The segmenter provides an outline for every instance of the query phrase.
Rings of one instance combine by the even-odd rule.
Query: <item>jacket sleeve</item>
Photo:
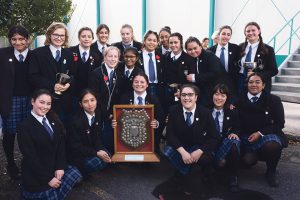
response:
[[[168,118],[168,121],[166,127],[166,136],[168,144],[175,149],[179,149],[177,148],[182,147],[182,145],[175,133],[175,128],[176,130],[175,124],[176,126],[176,120],[175,115],[171,115],[171,113]]]

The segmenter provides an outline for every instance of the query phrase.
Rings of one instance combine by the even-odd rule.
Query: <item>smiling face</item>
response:
[[[129,51],[125,53],[124,58],[125,63],[127,67],[128,68],[130,69],[134,67],[136,62],[138,61],[138,58],[133,52]]]
[[[182,89],[180,96],[181,103],[184,108],[189,111],[193,110],[193,108],[195,108],[197,100],[197,95],[196,95],[194,90],[193,89],[189,87],[186,87]]]
[[[85,31],[82,31],[79,37],[79,40],[80,46],[84,48],[84,49],[88,49],[91,45],[93,41],[93,36],[91,32],[92,31],[87,30],[83,30]]]
[[[258,75],[254,75],[252,76],[251,76],[248,82],[248,89],[249,93],[250,93],[255,96],[256,95],[260,93],[265,87],[265,85],[262,80],[261,77],[257,76]]]
[[[158,46],[158,42],[157,38],[155,34],[149,34],[147,38],[146,38],[144,42],[144,46],[146,50],[146,51],[150,52],[154,51],[157,47]]]
[[[230,29],[225,28],[223,29],[222,29],[219,35],[219,44],[222,46],[224,46],[230,41],[231,37],[232,34]]]
[[[202,48],[195,42],[192,42],[188,43],[186,47],[188,48],[186,49],[188,54],[193,57],[196,58],[199,56],[200,56],[201,52],[202,52]]]
[[[82,99],[80,105],[84,110],[86,112],[90,114],[90,115],[94,115],[97,105],[97,101],[95,96],[93,94],[89,93],[87,93]]]
[[[132,29],[129,28],[129,27],[126,27],[122,28],[120,32],[121,34],[122,42],[127,45],[131,43],[133,39],[133,33]]]
[[[32,109],[35,114],[42,117],[46,115],[51,108],[51,106],[52,100],[50,96],[46,94],[43,94],[39,96],[34,100],[33,98],[31,102],[33,109]]]
[[[177,36],[173,36],[169,38],[169,46],[171,50],[175,55],[179,54],[182,50],[179,38]]]
[[[106,28],[102,28],[98,33],[97,35],[98,41],[102,44],[106,44],[108,42],[109,36],[109,32]]]
[[[161,45],[166,49],[170,48],[169,47],[169,40],[170,34],[166,31],[161,31],[159,35],[159,40]]]
[[[255,43],[259,41],[259,37],[260,31],[257,26],[253,25],[248,25],[245,29],[245,33],[244,33],[247,39],[251,44]]]
[[[51,37],[51,44],[57,48],[59,48],[64,44],[65,40],[65,29],[63,28],[59,28],[57,29],[52,33],[50,37]]]
[[[17,51],[22,52],[28,47],[28,40],[24,37],[18,34],[14,34],[10,41],[11,44]]]
[[[218,90],[213,94],[213,99],[214,107],[218,109],[218,110],[223,109],[223,108],[225,104],[227,99],[227,95],[222,93]]]
[[[143,94],[146,90],[148,88],[148,84],[146,80],[143,76],[138,75],[136,76],[135,76],[133,81],[133,85],[132,85],[135,92],[139,95]]]
[[[115,68],[117,65],[119,61],[119,52],[115,49],[112,49],[108,50],[108,51],[104,58],[104,61],[109,68]]]

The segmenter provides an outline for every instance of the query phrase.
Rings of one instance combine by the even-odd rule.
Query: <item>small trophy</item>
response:
[[[248,70],[252,70],[252,71],[257,67],[257,63],[255,62],[244,62],[243,65],[244,68]]]
[[[171,90],[171,92],[175,94],[175,92],[176,94],[181,85],[177,83],[173,83],[169,85],[169,87]],[[174,100],[177,101],[179,101],[179,99],[175,96],[174,95]]]
[[[66,85],[64,84],[70,83],[71,79],[72,78],[68,75],[68,71],[65,73],[57,73],[56,75],[56,79],[57,83],[61,84],[62,85]],[[60,95],[63,94],[59,91],[55,91],[56,94]]]

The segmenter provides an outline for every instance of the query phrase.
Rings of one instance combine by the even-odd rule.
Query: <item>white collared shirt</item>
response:
[[[130,69],[125,65],[125,68],[124,73],[125,75],[127,70],[129,71],[128,78],[130,76],[134,68],[134,67]]]
[[[84,111],[88,119],[89,124],[91,127],[92,123],[92,118],[95,117],[95,113],[94,115],[91,115],[85,111]]]
[[[113,72],[114,70],[114,68],[111,68],[106,65],[108,64],[105,64],[106,69],[108,73],[108,78],[111,78],[109,77],[112,70]]]
[[[19,55],[22,54],[23,56],[23,60],[24,62],[26,58],[29,50],[28,49],[27,47],[23,52],[20,52],[15,49],[14,50],[14,54],[17,60],[19,61]]]
[[[192,112],[192,114],[190,118],[191,120],[191,124],[193,124],[194,120],[194,115],[196,108],[196,104],[195,107],[190,111],[186,110],[183,106],[183,113],[185,121],[186,121],[187,115],[186,117],[186,112]]]
[[[53,130],[46,116],[40,116],[34,113],[32,109],[31,113],[36,120],[43,125],[43,118],[45,117],[46,118],[46,122],[48,126],[49,126],[52,131],[53,131]]]
[[[216,112],[220,112],[220,114],[218,118],[220,128],[220,132],[222,132],[223,128],[223,122],[224,114],[224,110],[223,109],[219,110],[218,110],[215,108],[214,107],[212,114],[214,120],[216,116]]]
[[[103,51],[103,46],[105,50],[106,48],[107,50],[107,44],[103,45],[97,40],[98,51],[99,50],[103,55],[102,49]]]
[[[158,83],[157,76],[156,60],[156,58],[155,51],[149,52],[145,50],[143,52],[143,57],[144,69],[147,76],[149,77],[149,62],[150,58],[148,54],[148,53],[152,53],[152,59],[154,63],[155,79],[156,80],[152,83]]]
[[[167,52],[171,51],[169,47],[169,49],[167,49],[162,46],[162,53],[164,56]]]
[[[138,105],[138,101],[139,103],[138,98],[139,96],[142,97],[143,101],[143,104],[141,105],[145,105],[145,99],[147,94],[146,90],[142,95],[138,95],[134,90],[134,104],[137,105]]]
[[[259,99],[262,93],[263,92],[258,93],[257,95],[253,95],[249,92],[248,91],[247,96],[250,102],[252,102],[251,98],[252,99],[254,97],[258,97],[258,99]]]
[[[228,42],[224,47],[224,51],[225,65],[225,70],[226,68],[228,72],[228,65],[229,55]],[[215,54],[216,56],[220,58],[221,53],[223,46],[222,46],[218,44],[217,47]]]
[[[257,42],[252,44],[248,42],[247,46],[245,50],[245,54],[242,58],[241,61],[242,67],[245,61],[245,59],[251,45],[252,50],[251,55],[251,62],[254,62],[255,57],[258,47],[260,41]],[[243,73],[244,69],[245,68],[241,67],[240,73]]]
[[[49,47],[51,51],[52,55],[55,60],[56,56],[56,51],[59,50],[60,52],[60,58],[61,56],[61,52],[62,48],[61,47],[57,49],[57,48],[50,44]]]
[[[133,41],[131,41],[129,45],[131,46],[129,47],[133,47]],[[125,48],[126,48],[124,43],[122,41],[122,44],[125,50]]]
[[[87,54],[85,56],[85,60],[87,61],[89,57],[90,53],[90,49],[87,50],[83,49],[79,44],[79,50],[81,59],[83,57],[83,53],[86,52]]]
[[[170,57],[173,59],[171,60],[175,59],[173,58],[174,56],[176,61],[181,55],[182,54],[182,50],[180,53],[176,55],[172,52],[171,51]]]

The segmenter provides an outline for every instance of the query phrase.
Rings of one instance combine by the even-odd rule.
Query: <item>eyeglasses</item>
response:
[[[65,37],[65,35],[53,34],[52,35],[54,39],[57,39],[59,38],[64,39]]]
[[[194,93],[181,93],[181,97],[187,97],[185,96],[192,97],[196,94]]]
[[[137,57],[135,56],[124,56],[125,59],[135,59]]]

